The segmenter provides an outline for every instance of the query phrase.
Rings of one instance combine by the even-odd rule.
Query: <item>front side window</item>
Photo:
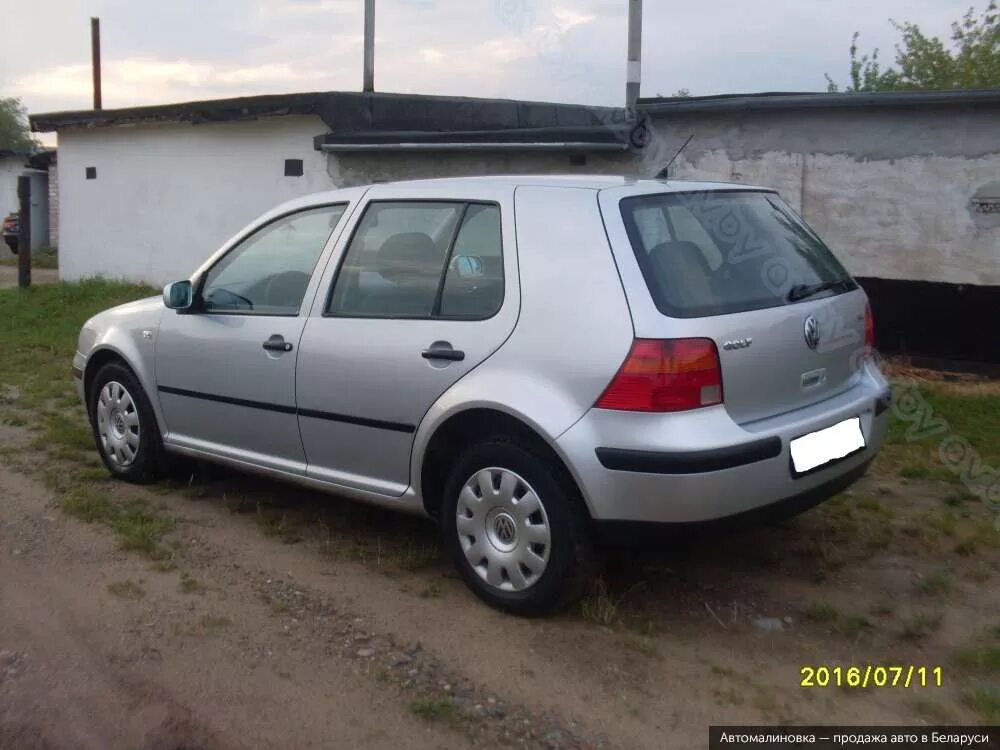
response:
[[[346,204],[337,204],[295,213],[268,224],[244,240],[209,270],[201,290],[201,306],[204,311],[266,315],[298,315],[308,284],[319,257],[330,235],[345,212]]]
[[[327,308],[327,314],[353,317],[482,319],[492,316],[499,308],[503,299],[502,250],[499,207],[491,204],[427,201],[372,202],[361,220],[348,247]]]
[[[776,193],[747,191],[690,192],[638,196],[620,201],[624,225],[655,305],[662,313],[675,317],[696,317],[718,315],[790,304],[812,293],[839,293],[855,288],[854,282],[823,242]]]

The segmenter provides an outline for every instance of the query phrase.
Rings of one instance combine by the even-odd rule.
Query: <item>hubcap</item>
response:
[[[132,464],[136,457],[140,443],[140,424],[135,402],[125,387],[117,381],[109,381],[100,392],[96,409],[97,417],[97,430],[104,453],[112,464],[124,468]]]
[[[548,521],[543,504],[531,486],[517,474],[507,469],[492,467],[482,469],[471,476],[461,489],[456,510],[456,528],[466,559],[482,580],[495,588],[506,591],[520,591],[534,585],[545,571],[550,554],[551,536]]]

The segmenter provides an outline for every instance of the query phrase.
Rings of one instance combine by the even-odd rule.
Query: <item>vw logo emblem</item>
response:
[[[804,335],[805,341],[809,348],[815,350],[819,346],[821,334],[819,321],[814,316],[810,315],[806,317],[804,324]]]
[[[500,514],[495,518],[494,525],[494,531],[498,540],[504,544],[509,544],[514,540],[516,533],[516,528],[513,519],[509,516],[505,514]]]

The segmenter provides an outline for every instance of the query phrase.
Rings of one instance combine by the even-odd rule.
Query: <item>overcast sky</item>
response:
[[[0,95],[19,95],[31,112],[90,108],[89,15],[101,17],[105,108],[276,92],[359,89],[362,82],[362,0],[30,0],[8,7],[0,59]],[[376,89],[383,91],[499,97],[620,105],[624,96],[627,0],[376,0]],[[898,36],[887,19],[918,22],[927,33],[944,36],[973,0],[720,0],[692,2],[645,0],[642,95],[669,95],[684,87],[696,95],[737,92],[825,90],[824,72],[843,82],[846,78],[851,34],[860,30],[862,48],[880,47],[889,61]]]

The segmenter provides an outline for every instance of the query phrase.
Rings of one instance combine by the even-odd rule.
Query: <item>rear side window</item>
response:
[[[725,314],[789,304],[802,296],[793,290],[823,288],[823,294],[852,290],[856,285],[823,242],[776,193],[744,191],[709,191],[638,196],[621,200],[621,210],[626,230],[654,303],[662,313],[675,317],[698,317]]]
[[[375,202],[369,205],[349,244],[327,308],[327,314],[353,317],[485,319],[499,311],[503,298],[502,250],[499,208],[492,204],[452,202],[402,202]]]

